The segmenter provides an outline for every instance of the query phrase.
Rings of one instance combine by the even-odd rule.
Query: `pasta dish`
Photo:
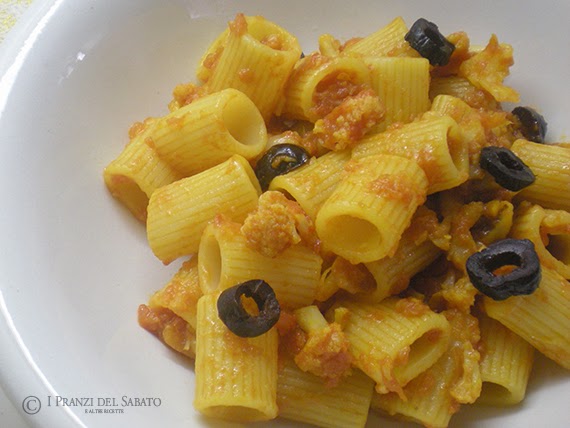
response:
[[[513,62],[513,48],[492,34],[482,47],[474,47],[465,31],[443,35],[436,24],[422,18],[409,25],[399,16],[371,34],[342,41],[329,34],[320,35],[316,52],[304,52],[295,35],[264,17],[238,14],[209,46],[198,65],[194,82],[176,84],[167,115],[147,118],[129,128],[129,142],[103,172],[108,189],[146,228],[148,245],[163,264],[180,263],[179,271],[138,309],[138,322],[176,352],[195,360],[195,409],[206,416],[241,422],[267,421],[278,417],[325,427],[363,427],[371,410],[431,427],[446,427],[463,405],[480,403],[508,407],[523,401],[537,351],[570,370],[570,146],[547,140],[547,121],[537,110],[521,103],[518,91],[504,83]],[[510,111],[504,108],[505,102],[517,105]]]

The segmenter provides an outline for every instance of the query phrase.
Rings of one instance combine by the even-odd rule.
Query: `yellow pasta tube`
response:
[[[200,244],[198,255],[200,286],[205,294],[211,294],[251,279],[261,279],[266,281],[273,289],[281,306],[288,308],[296,308],[311,304],[314,299],[320,276],[322,261],[320,256],[307,247],[301,244],[294,245],[273,258],[265,256],[248,247],[246,239],[240,232],[240,224],[225,220],[217,217],[216,220],[208,225],[204,231]]]
[[[373,261],[394,253],[401,235],[408,226],[416,208],[425,201],[427,186],[427,179],[421,168],[414,161],[398,156],[381,155],[369,157],[346,166],[349,171],[318,212],[315,223],[317,234],[321,239],[324,247],[354,264]]]
[[[316,300],[322,302],[326,301],[336,293],[340,289],[344,290],[351,294],[370,293],[375,289],[376,284],[375,279],[368,270],[364,264],[352,264],[341,257],[337,256],[329,267],[323,271],[318,289],[317,290]]]
[[[562,210],[551,210],[545,209],[538,205],[534,205],[527,203],[522,203],[517,209],[510,235],[514,238],[531,240],[542,264],[547,267],[555,270],[566,279],[570,279],[570,213]]]
[[[408,123],[428,110],[430,106],[429,94],[430,76],[430,68],[429,61],[424,58],[394,57],[365,58],[366,65],[370,68],[371,80],[371,86],[384,104],[386,112],[382,124],[383,129],[395,122]]]
[[[477,162],[477,157],[481,149],[486,143],[486,135],[485,130],[481,121],[481,116],[478,111],[471,107],[465,102],[459,98],[451,95],[437,95],[432,102],[430,110],[452,117],[458,124],[462,131],[464,140],[468,142],[469,153],[473,162]]]
[[[180,268],[166,285],[166,286],[154,293],[149,300],[148,306],[153,309],[158,308],[167,308],[183,319],[195,330],[196,328],[196,308],[198,299],[201,297],[202,293],[199,283],[197,258],[193,257],[184,262]]]
[[[450,331],[448,322],[444,315],[435,313],[426,305],[414,298],[401,299],[390,297],[377,304],[369,304],[345,301],[337,304],[336,312],[344,308],[348,311],[341,323],[344,333],[350,343],[350,351],[354,358],[353,364],[364,372],[376,382],[376,391],[380,393],[394,392],[401,393],[403,386],[434,364],[447,349]]]
[[[301,371],[292,360],[288,359],[279,367],[277,386],[277,403],[279,410],[279,416],[287,419],[327,428],[361,428],[365,427],[374,386],[374,381],[358,370],[353,370],[353,374],[347,377],[337,386],[333,388],[324,387],[322,379],[310,373]]]
[[[284,29],[260,16],[252,16],[248,17],[238,14],[233,22],[229,23],[229,31],[225,40],[223,49],[209,77],[207,84],[211,93],[227,88],[234,88],[244,92],[255,104],[266,121],[276,111],[279,102],[283,95],[284,87],[289,76],[301,54],[301,48],[296,38]]]
[[[451,339],[445,352],[436,362],[406,385],[400,395],[394,392],[383,394],[374,393],[370,407],[375,410],[380,410],[391,415],[397,415],[421,424],[427,427],[446,428],[453,414],[458,411],[461,403],[471,403],[478,397],[481,386],[481,379],[479,375],[479,354],[475,348],[479,339],[476,319],[470,315],[455,311],[445,311],[445,315],[449,320],[452,330]]]
[[[350,44],[343,52],[349,55],[368,56],[366,57],[377,56],[392,56],[396,55],[407,56],[419,56],[417,52],[411,48],[404,38],[408,29],[402,17],[397,17],[384,27],[354,43]]]
[[[570,284],[555,271],[542,267],[542,278],[538,288],[531,295],[521,296],[514,296],[502,301],[496,301],[490,298],[484,298],[484,307],[488,316],[498,321],[528,342],[545,355],[563,367],[570,370],[570,337],[568,333],[570,329]]]
[[[106,167],[103,174],[105,183],[111,194],[125,205],[138,220],[145,222],[147,217],[147,206],[151,195],[157,189],[179,179],[183,176],[157,154],[149,139],[152,123],[147,128],[137,135],[128,143],[119,156]]]
[[[420,272],[428,266],[440,256],[442,252],[426,237],[418,242],[416,233],[412,230],[407,230],[402,236],[396,251],[392,257],[385,257],[379,260],[364,264],[374,278],[376,283],[375,289],[369,293],[365,293],[354,295],[357,299],[374,303],[379,302],[388,297],[399,293],[404,290],[408,285],[412,276]]]
[[[281,191],[289,195],[298,202],[307,214],[314,220],[320,208],[332,193],[344,175],[344,167],[350,158],[350,150],[344,150],[342,151],[331,151],[317,158],[313,158],[306,164],[286,174],[275,177],[271,182],[269,189]]]
[[[482,314],[479,318],[481,337],[480,347],[481,351],[481,361],[480,366],[482,383],[482,392],[476,403],[499,406],[512,405],[520,402],[524,399],[534,357],[534,348],[527,342],[505,327],[500,323]]]
[[[189,176],[207,169],[225,161],[233,155],[238,154],[249,160],[259,155],[265,148],[267,141],[267,133],[264,121],[255,104],[243,93],[234,89],[226,89],[198,99],[158,120],[150,133],[151,141],[159,155],[172,167],[184,176]]]
[[[371,155],[388,154],[402,156],[415,160],[424,171],[429,181],[428,194],[455,187],[466,181],[469,174],[469,163],[467,145],[457,124],[451,117],[426,113],[422,119],[397,128],[363,138],[359,144],[353,148],[353,159],[361,159]]]
[[[510,202],[502,200],[493,200],[486,203],[480,202],[472,202],[458,207],[448,214],[448,221],[450,225],[450,246],[447,252],[447,259],[453,263],[457,269],[464,271],[467,258],[479,250],[481,244],[488,245],[497,240],[506,238],[511,228],[513,219],[513,206]]]
[[[195,321],[194,327],[181,317],[168,308],[156,304],[151,307],[143,304],[138,307],[138,321],[140,326],[157,336],[162,342],[178,352],[190,358],[195,358],[196,354],[196,338]]]
[[[247,160],[237,154],[225,162],[193,176],[185,178],[163,187],[153,193],[148,205],[147,236],[150,247],[156,256],[166,264],[181,256],[197,253],[201,235],[208,222],[218,214],[224,214],[237,221],[243,221],[249,212],[256,208],[258,197],[261,191],[254,173]]]
[[[570,148],[554,144],[538,144],[522,139],[513,142],[511,149],[533,172],[536,178],[534,183],[521,190],[517,195],[517,200],[526,200],[540,205],[546,208],[570,211],[570,195],[567,190],[570,186],[570,170],[568,166],[570,162]]]
[[[496,109],[497,103],[491,95],[475,87],[470,81],[463,77],[455,76],[450,76],[448,77],[435,77],[431,80],[430,89],[430,98],[433,99],[440,95],[448,95],[456,97],[464,101],[471,107],[475,108]]]
[[[366,64],[360,58],[340,57],[328,57],[317,54],[313,54],[301,60],[289,79],[285,92],[285,102],[282,114],[287,117],[315,122],[326,115],[338,104],[342,101],[338,94],[353,95],[366,86],[370,85],[370,74]]]
[[[448,428],[452,415],[457,412],[459,406],[448,391],[458,376],[459,367],[453,359],[443,356],[431,367],[409,383],[407,388],[406,399],[402,399],[395,393],[382,394],[374,393],[371,402],[372,409],[392,416],[396,416],[432,428]]]
[[[259,336],[251,338],[238,337],[227,329],[218,316],[217,303],[217,294],[210,294],[199,298],[197,309],[197,323],[195,377],[195,393],[194,406],[198,411],[207,416],[241,422],[249,422],[273,419],[277,416],[276,391],[277,385],[278,339],[276,329],[274,328]]]

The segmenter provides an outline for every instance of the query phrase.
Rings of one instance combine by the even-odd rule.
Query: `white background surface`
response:
[[[7,21],[0,23],[0,51],[2,51],[2,42],[9,32],[10,26],[20,18],[31,1],[27,2],[5,1],[0,4],[0,16],[5,17]],[[0,386],[0,421],[2,427],[19,428],[26,428],[29,426],[21,416],[17,409],[12,404],[5,393],[1,385]]]
[[[1,387],[0,390],[0,419],[3,427],[12,428],[28,428],[29,426],[22,417],[10,401]]]

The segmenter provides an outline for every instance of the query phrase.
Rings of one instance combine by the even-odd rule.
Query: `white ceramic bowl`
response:
[[[492,33],[514,46],[516,63],[507,82],[521,91],[522,103],[539,107],[549,122],[549,140],[561,140],[570,130],[570,56],[568,52],[570,3],[559,1],[405,1],[389,0],[319,1],[129,0],[98,2],[87,0],[38,0],[1,49],[0,114],[0,240],[2,252],[0,259],[0,382],[18,409],[29,395],[39,399],[25,402],[29,411],[42,406],[38,413],[27,417],[30,424],[39,426],[150,427],[232,426],[203,419],[192,408],[194,375],[192,364],[178,357],[137,325],[136,308],[169,279],[177,266],[166,268],[149,251],[143,228],[108,193],[102,181],[102,169],[126,144],[128,126],[136,120],[164,113],[174,84],[192,80],[198,59],[207,46],[237,11],[267,16],[298,36],[306,53],[315,49],[318,35],[327,31],[341,39],[370,33],[400,14],[409,23],[422,16],[437,23],[444,34],[464,29],[475,43],[484,45]],[[545,358],[539,358],[524,404],[508,409],[465,407],[452,420],[452,427],[567,427],[570,420],[570,376]],[[69,402],[75,406],[62,406],[64,399],[87,399],[115,398],[124,414],[87,414],[88,402]],[[122,397],[159,399],[146,407],[122,407]],[[371,415],[369,426],[402,426]],[[266,426],[290,426],[283,420]]]

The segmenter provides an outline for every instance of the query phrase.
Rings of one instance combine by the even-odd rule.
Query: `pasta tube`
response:
[[[401,235],[408,226],[416,208],[425,201],[427,188],[427,179],[421,168],[414,161],[398,156],[380,155],[369,157],[347,165],[348,172],[318,212],[315,223],[317,233],[325,247],[354,264],[374,261],[394,253]]]
[[[545,209],[539,206],[526,203],[522,203],[517,210],[512,229],[510,234],[513,238],[528,239],[532,241],[542,265],[555,270],[566,279],[570,279],[570,213],[562,210],[551,210]]]
[[[194,257],[184,262],[180,268],[166,285],[166,286],[154,293],[149,300],[148,306],[152,309],[161,308],[167,308],[183,319],[195,330],[196,328],[196,306],[198,299],[203,295],[199,285],[197,257]]]
[[[419,56],[417,52],[411,48],[404,38],[408,29],[402,17],[397,17],[387,25],[381,28],[375,32],[348,46],[343,52],[349,55],[353,55],[371,57],[392,56],[396,55],[407,56]]]
[[[457,124],[451,117],[431,114],[426,114],[419,120],[397,128],[363,138],[359,144],[353,148],[353,159],[360,159],[370,156],[381,154],[388,154],[406,157],[415,160],[425,173],[429,181],[428,194],[455,187],[466,181],[469,175],[469,163],[467,145]]]
[[[372,409],[379,409],[391,415],[399,415],[428,427],[441,428],[446,428],[453,414],[458,411],[461,403],[472,403],[479,395],[481,387],[481,380],[479,372],[479,354],[475,348],[479,340],[479,333],[476,319],[470,315],[451,310],[444,313],[452,327],[451,339],[445,353],[430,367],[406,385],[401,396],[393,392],[386,394],[374,394],[371,405]]]
[[[476,108],[483,108],[493,110],[497,108],[498,104],[490,94],[482,90],[477,88],[468,80],[466,78],[453,75],[448,77],[435,77],[431,80],[430,89],[430,98],[433,99],[440,95],[449,95],[461,99],[471,107]]]
[[[234,89],[226,89],[198,99],[158,120],[150,133],[150,140],[161,158],[184,176],[189,176],[205,170],[225,161],[233,155],[238,154],[249,160],[258,156],[265,148],[267,141],[267,134],[264,121],[255,104],[243,93]]]
[[[343,379],[339,385],[333,388],[325,388],[321,378],[310,373],[301,371],[292,360],[288,359],[281,365],[278,373],[277,390],[277,402],[280,417],[321,427],[332,428],[365,427],[374,386],[374,381],[358,370],[353,370],[353,374]]]
[[[182,178],[181,174],[159,156],[149,139],[154,124],[150,123],[143,131],[139,133],[128,143],[119,156],[106,167],[103,174],[105,183],[112,195],[124,204],[139,221],[145,222],[147,217],[147,206],[151,195],[156,189]]]
[[[224,214],[237,221],[243,221],[248,213],[256,208],[258,197],[261,191],[253,170],[247,161],[239,155],[234,155],[225,162],[193,176],[185,178],[163,187],[153,193],[148,205],[147,236],[149,244],[155,255],[166,264],[181,256],[193,254],[197,252],[201,236],[208,222],[218,214]]]
[[[377,304],[369,304],[345,301],[337,304],[335,312],[340,313],[344,308],[347,312],[340,322],[346,337],[350,343],[350,351],[354,358],[354,365],[376,381],[376,391],[382,394],[391,391],[401,393],[403,386],[434,364],[447,349],[450,331],[448,322],[445,316],[436,313],[417,299],[409,298],[402,299],[388,298]]]
[[[388,297],[399,293],[404,290],[408,285],[412,276],[420,272],[428,266],[443,253],[427,238],[417,242],[417,237],[414,231],[405,231],[400,240],[396,251],[392,257],[385,257],[379,260],[364,264],[374,278],[376,283],[376,289],[370,293],[357,294],[356,298],[373,303],[379,302]]]
[[[207,84],[210,92],[214,92],[229,88],[235,88],[246,94],[258,108],[265,120],[278,111],[278,104],[283,95],[283,90],[289,76],[301,54],[301,48],[296,38],[282,28],[260,16],[253,16],[245,17],[239,13],[234,21],[230,22],[223,49],[208,79]]]
[[[536,178],[535,182],[520,191],[517,195],[517,200],[526,200],[540,205],[545,208],[565,210],[570,212],[570,195],[567,190],[570,185],[570,171],[568,167],[570,163],[570,149],[556,144],[538,144],[522,139],[513,142],[511,149],[533,172]]]
[[[483,382],[481,395],[476,403],[502,406],[515,404],[520,402],[525,398],[526,389],[534,358],[534,348],[527,342],[505,327],[500,323],[482,314],[479,318],[479,322],[481,334],[481,377]]]
[[[344,167],[350,158],[350,150],[344,150],[342,151],[331,151],[317,158],[313,158],[306,164],[286,174],[275,177],[271,182],[269,189],[281,191],[289,195],[300,204],[304,211],[315,221],[317,213],[324,203],[332,193],[344,175]]]
[[[277,385],[277,359],[278,343],[277,332],[275,328],[262,335],[252,338],[243,338],[231,333],[219,318],[217,306],[217,294],[201,296],[198,302],[197,311],[197,323],[195,377],[195,394],[194,405],[197,410],[205,415],[234,421],[249,422],[272,419],[277,416],[276,391]]]
[[[570,329],[570,284],[556,272],[542,266],[542,278],[538,288],[530,295],[511,297],[503,301],[496,301],[488,297],[484,297],[484,307],[488,316],[498,321],[528,342],[545,355],[563,367],[570,369],[570,337],[568,333]]]
[[[285,92],[285,103],[282,114],[287,117],[315,122],[327,114],[342,101],[341,95],[354,95],[362,89],[370,84],[370,74],[366,64],[361,59],[346,57],[329,57],[313,54],[301,60],[291,76]]]
[[[429,61],[424,58],[392,57],[371,57],[365,59],[366,65],[370,68],[372,89],[378,94],[385,107],[385,113],[382,125],[383,129],[395,122],[408,123],[428,110],[430,106],[429,94],[430,74],[430,68]]]
[[[216,220],[208,225],[204,231],[200,244],[198,255],[200,286],[205,294],[211,294],[251,279],[261,279],[266,281],[273,289],[281,306],[289,308],[297,308],[303,306],[310,305],[314,299],[320,276],[322,260],[320,256],[302,244],[296,244],[272,258],[263,255],[248,247],[246,239],[240,232],[240,224],[225,220],[217,217]]]

